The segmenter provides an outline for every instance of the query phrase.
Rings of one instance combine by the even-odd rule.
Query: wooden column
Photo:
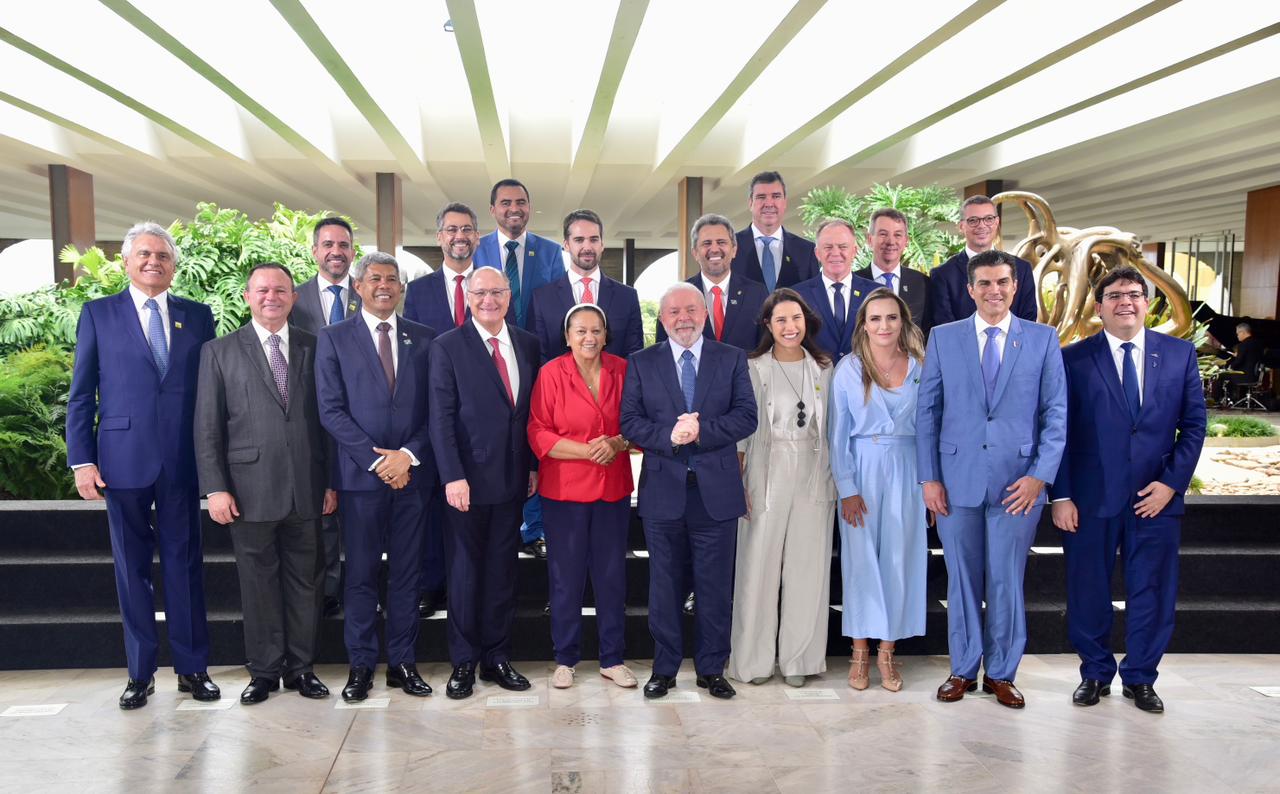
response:
[[[1241,315],[1257,318],[1277,318],[1280,314],[1280,185],[1251,191],[1247,195],[1241,287],[1238,309]]]
[[[630,286],[634,286],[637,274],[635,238],[625,238],[623,250],[623,282]]]
[[[679,258],[679,266],[678,279],[684,280],[690,277],[698,268],[692,257],[689,236],[692,225],[703,213],[703,177],[686,177],[681,179],[678,185],[677,204],[677,231]]]
[[[1166,251],[1166,244],[1162,242],[1146,243],[1141,246],[1142,255],[1144,260],[1153,267],[1157,269],[1163,269],[1163,265]]]
[[[376,238],[378,251],[394,256],[403,239],[403,204],[401,180],[397,173],[376,173]]]
[[[51,164],[48,168],[50,199],[51,234],[53,243],[54,265],[54,283],[76,278],[72,266],[59,262],[59,254],[69,243],[82,251],[96,244],[93,187],[92,175],[69,166]]]

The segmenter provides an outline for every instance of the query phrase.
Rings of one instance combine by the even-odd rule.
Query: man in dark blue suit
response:
[[[1068,433],[1065,455],[1051,490],[1053,523],[1062,531],[1066,559],[1068,633],[1081,659],[1081,682],[1072,696],[1076,705],[1093,706],[1107,693],[1118,666],[1111,650],[1112,607],[1111,580],[1118,549],[1123,560],[1126,595],[1126,655],[1118,667],[1125,695],[1144,711],[1162,713],[1164,704],[1154,690],[1158,664],[1173,634],[1176,601],[1180,526],[1184,510],[1183,495],[1194,473],[1206,433],[1206,410],[1194,345],[1144,328],[1148,302],[1146,283],[1137,269],[1124,267],[1111,271],[1096,285],[1094,298],[1104,330],[1063,350],[1068,393]]]
[[[395,314],[403,290],[397,261],[388,254],[373,252],[363,257],[353,269],[354,284],[363,301],[360,314],[322,329],[318,341],[315,365],[320,422],[338,445],[334,479],[339,496],[346,564],[344,637],[351,669],[342,697],[349,702],[367,699],[379,654],[376,626],[379,575],[385,542],[388,569],[385,609],[385,636],[388,666],[385,683],[415,696],[428,696],[432,690],[416,670],[414,645],[418,630],[418,606],[423,537],[428,501],[437,477],[427,425],[428,408],[429,346],[436,332]]]
[[[894,291],[908,305],[912,320],[926,336],[934,324],[930,291],[930,277],[904,264],[902,260],[909,245],[909,219],[897,209],[886,207],[875,210],[871,216],[867,239],[872,252],[872,262],[866,267],[856,270],[855,274]]]
[[[929,282],[933,325],[939,325],[969,317],[976,311],[976,305],[968,293],[967,265],[970,258],[991,249],[999,238],[1000,220],[996,208],[989,197],[978,195],[966,199],[961,208],[962,217],[958,226],[966,241],[965,249],[929,272]],[[1030,322],[1037,322],[1038,313],[1034,275],[1030,263],[1014,256],[1017,291],[1011,311],[1014,316]]]
[[[569,351],[565,342],[564,319],[570,308],[579,303],[594,303],[605,313],[609,330],[606,351],[624,359],[644,346],[641,312],[636,290],[604,275],[600,266],[603,253],[603,223],[595,212],[581,208],[569,214],[564,221],[564,249],[570,254],[570,270],[563,278],[537,289],[530,307],[533,329],[540,341],[543,363]]]
[[[153,223],[140,223],[126,232],[121,249],[130,285],[118,294],[85,303],[78,324],[75,362],[66,418],[67,461],[74,470],[78,492],[87,501],[105,497],[130,678],[118,704],[124,710],[144,706],[154,689],[158,647],[151,575],[153,554],[158,546],[164,584],[166,624],[179,692],[191,692],[197,700],[218,700],[220,691],[207,674],[209,644],[203,586],[200,510],[193,432],[200,348],[215,335],[212,314],[207,306],[169,294],[177,262],[177,250],[167,230]]]
[[[645,698],[662,698],[675,683],[683,656],[682,603],[686,590],[686,561],[691,559],[698,608],[695,659],[696,682],[716,698],[731,698],[737,693],[722,674],[730,649],[731,606],[738,518],[747,511],[735,444],[754,432],[758,415],[744,352],[702,336],[707,307],[699,290],[685,282],[669,287],[660,303],[660,316],[670,338],[633,355],[629,361],[621,404],[622,435],[645,450],[637,498],[650,556],[649,623],[655,642],[654,672],[644,688]]]
[[[537,338],[505,321],[512,293],[504,273],[492,268],[480,268],[473,274],[468,299],[473,319],[439,337],[433,346],[431,370],[432,408],[430,430],[441,478],[445,485],[445,538],[448,567],[448,634],[453,670],[446,689],[447,696],[456,700],[472,696],[477,666],[480,678],[514,691],[527,690],[530,682],[510,665],[510,632],[516,605],[516,563],[522,505],[536,487],[536,466],[526,439],[530,399],[540,360]]]
[[[764,285],[732,270],[736,249],[731,223],[725,216],[707,213],[694,222],[691,234],[692,255],[700,267],[700,272],[688,280],[703,295],[708,318],[703,324],[703,333],[706,338],[748,351],[755,349],[764,330],[758,321],[761,307],[769,293]],[[668,339],[664,320],[659,316],[656,326],[656,340],[662,343]]]
[[[731,263],[735,273],[765,285],[767,293],[781,286],[790,286],[818,276],[819,267],[813,243],[784,229],[782,224],[787,208],[786,186],[781,174],[775,171],[767,171],[754,175],[749,186],[749,208],[753,224],[737,233],[735,254]]]
[[[817,230],[815,247],[822,269],[819,276],[797,284],[794,289],[823,320],[815,341],[818,347],[831,355],[834,363],[850,352],[852,335],[858,311],[866,295],[878,287],[877,283],[853,274],[852,266],[857,254],[856,229],[848,222],[841,219],[830,219],[821,223]]]

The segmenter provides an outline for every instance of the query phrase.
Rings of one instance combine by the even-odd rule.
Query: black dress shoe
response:
[[[298,691],[303,697],[314,699],[322,699],[330,696],[330,691],[313,672],[307,671],[290,680],[284,682],[285,689]]]
[[[351,668],[347,684],[342,691],[342,696],[345,702],[354,702],[366,700],[372,684],[372,670],[364,666],[355,666]]]
[[[419,604],[419,614],[420,618],[425,619],[432,617],[444,606],[445,600],[443,592],[439,591],[429,591],[422,594]]]
[[[323,611],[323,617],[335,617],[341,613],[342,609],[341,603],[337,597],[332,596],[328,596],[324,598]]]
[[[509,662],[501,662],[490,668],[481,668],[479,675],[481,680],[497,683],[501,688],[513,691],[523,691],[530,688],[530,682],[513,668]]]
[[[654,673],[650,678],[643,688],[643,694],[645,698],[651,699],[660,698],[666,696],[669,690],[676,687],[676,678],[673,676],[665,676]]]
[[[267,700],[270,692],[279,691],[279,680],[275,678],[253,677],[240,696],[240,703],[244,705],[256,704]]]
[[[1163,713],[1164,709],[1162,700],[1156,693],[1151,684],[1135,684],[1133,685],[1124,685],[1122,691],[1125,698],[1134,700],[1136,706],[1141,710],[1152,713]]]
[[[215,701],[220,699],[220,689],[210,678],[206,672],[202,671],[188,675],[178,675],[178,692],[191,693],[194,699],[198,701]]]
[[[692,616],[695,612],[695,593],[689,592],[685,600],[683,606],[683,610],[684,614]]]
[[[474,665],[470,663],[463,663],[454,667],[446,686],[446,696],[451,699],[464,699],[472,696],[475,679]]]
[[[547,555],[546,543],[544,538],[539,538],[521,546],[521,551],[539,559],[546,559]]]
[[[154,693],[154,676],[145,681],[129,679],[125,689],[119,700],[119,707],[124,710],[131,710],[145,706],[149,695]]]
[[[1092,679],[1083,679],[1072,695],[1072,702],[1079,706],[1092,706],[1098,704],[1101,697],[1110,695],[1110,687],[1098,680]]]
[[[400,688],[407,694],[420,697],[425,697],[432,694],[432,689],[419,674],[414,663],[402,663],[393,667],[389,667],[386,674],[386,683],[388,687]]]
[[[724,699],[730,699],[736,695],[736,691],[722,674],[713,674],[704,676],[699,675],[696,680],[697,687],[708,689],[710,695],[717,698]]]

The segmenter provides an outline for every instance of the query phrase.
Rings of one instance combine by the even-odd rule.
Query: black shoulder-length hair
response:
[[[762,305],[757,322],[764,330],[758,345],[747,358],[757,358],[772,350],[774,342],[769,326],[773,311],[780,302],[795,302],[800,306],[805,322],[805,331],[801,345],[818,363],[821,368],[831,365],[831,357],[817,346],[813,340],[822,327],[822,321],[818,314],[812,310],[797,292],[789,288],[781,287],[768,296]]]

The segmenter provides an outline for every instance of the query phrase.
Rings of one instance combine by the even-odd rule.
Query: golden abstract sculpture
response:
[[[1188,336],[1193,324],[1190,304],[1186,292],[1172,277],[1143,258],[1136,236],[1111,227],[1098,226],[1081,229],[1057,226],[1051,209],[1042,197],[1029,192],[1007,191],[992,197],[996,206],[1011,202],[1021,208],[1028,222],[1028,235],[1015,246],[1011,253],[1031,263],[1037,287],[1038,321],[1055,327],[1062,345],[1093,335],[1102,328],[1095,310],[1094,286],[1109,271],[1125,265],[1136,267],[1166,298],[1168,316],[1152,329],[1178,337]]]

